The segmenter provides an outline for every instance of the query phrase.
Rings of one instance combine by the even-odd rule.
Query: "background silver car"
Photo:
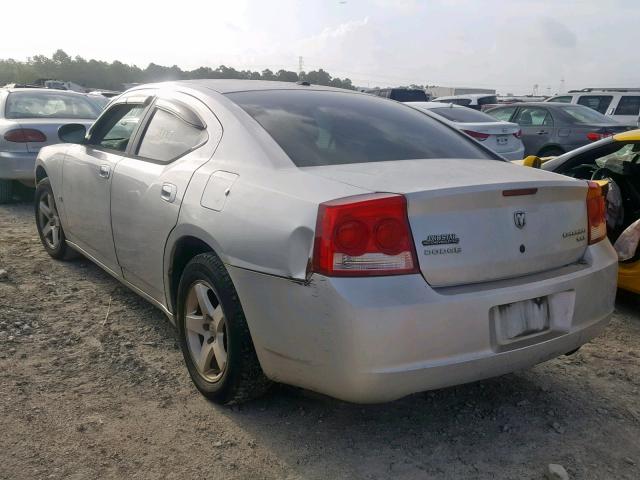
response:
[[[89,127],[103,109],[86,95],[73,92],[35,88],[0,88],[0,203],[11,200],[13,190],[13,181],[19,181],[33,185],[33,174],[36,156],[43,146],[59,143],[58,132],[59,127],[70,122],[79,122]]]
[[[525,147],[525,155],[552,156],[560,155],[566,152],[613,134],[628,130],[627,127],[585,106],[543,102],[529,102],[508,105],[487,109],[486,113],[500,120],[519,124],[522,131],[522,141]]]
[[[268,82],[219,80],[170,83],[138,87],[113,100],[85,137],[82,125],[63,127],[60,136],[79,143],[46,147],[37,161],[36,222],[44,248],[55,258],[65,257],[68,247],[78,250],[165,312],[176,324],[185,361],[194,383],[205,396],[219,402],[237,402],[262,393],[272,380],[300,386],[350,401],[377,402],[398,398],[413,392],[476,380],[522,368],[573,350],[601,331],[613,309],[617,262],[604,227],[603,198],[598,186],[547,172],[512,165],[436,117],[401,104],[364,94],[323,87]]]

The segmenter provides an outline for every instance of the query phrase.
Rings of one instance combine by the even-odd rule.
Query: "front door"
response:
[[[131,154],[117,164],[113,179],[111,205],[113,232],[117,256],[125,279],[161,303],[165,304],[163,262],[167,237],[177,222],[181,204],[193,173],[211,158],[223,132],[216,118],[206,106],[190,96],[176,93],[169,98],[159,98],[154,105],[131,149]]]
[[[92,129],[88,140],[85,144],[71,146],[63,162],[63,182],[62,186],[66,233],[69,240],[76,244],[114,273],[120,274],[112,234],[110,212],[111,190],[113,173],[141,119],[145,108],[142,104],[127,104],[123,103],[114,105],[100,117]]]

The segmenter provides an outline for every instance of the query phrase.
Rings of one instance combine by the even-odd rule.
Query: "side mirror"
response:
[[[85,138],[87,131],[86,127],[81,124],[65,124],[58,129],[58,136],[61,141],[65,143],[70,143],[81,144],[85,142]]]
[[[534,155],[530,155],[526,157],[525,157],[523,161],[523,165],[527,167],[536,168],[541,168],[542,162],[540,158],[540,157]]]

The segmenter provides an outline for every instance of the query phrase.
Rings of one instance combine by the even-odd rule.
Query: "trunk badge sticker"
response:
[[[514,223],[517,228],[522,229],[525,227],[526,223],[526,215],[524,211],[516,211],[513,216],[514,220]]]
[[[460,240],[457,234],[453,233],[446,233],[444,234],[434,234],[428,235],[426,239],[421,242],[423,246],[440,245],[459,244]]]

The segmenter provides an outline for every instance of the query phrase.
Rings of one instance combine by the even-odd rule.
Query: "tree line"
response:
[[[267,69],[261,71],[239,70],[222,65],[214,69],[207,67],[200,67],[191,71],[181,69],[176,65],[168,67],[151,63],[144,69],[115,60],[111,63],[93,59],[87,60],[80,56],[72,57],[59,48],[50,58],[44,55],[35,55],[22,62],[12,59],[0,59],[0,86],[9,83],[33,83],[40,79],[50,79],[74,82],[90,89],[122,90],[124,84],[135,83],[145,83],[174,80],[195,79],[235,79],[274,80],[291,82],[307,81],[313,84],[324,85],[348,89],[356,89],[350,79],[333,77],[323,69],[300,73],[281,69],[277,72]]]

